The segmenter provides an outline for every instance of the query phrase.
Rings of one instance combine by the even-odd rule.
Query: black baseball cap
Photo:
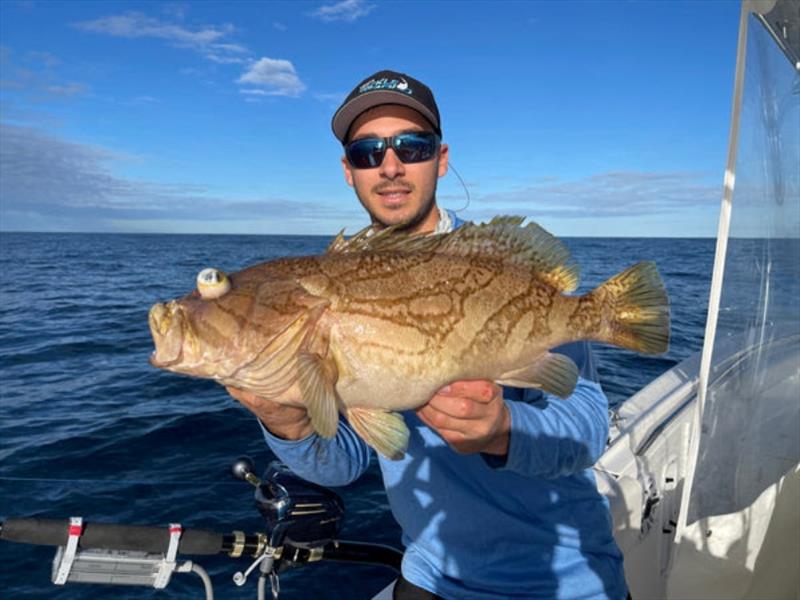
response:
[[[382,70],[366,78],[354,88],[333,116],[332,127],[335,137],[344,144],[352,124],[360,114],[376,106],[390,104],[407,106],[423,115],[431,124],[437,134],[441,137],[440,115],[432,92],[425,84],[406,74],[388,70]]]

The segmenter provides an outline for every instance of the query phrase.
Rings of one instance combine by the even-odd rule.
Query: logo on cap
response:
[[[359,94],[377,90],[391,90],[404,93],[409,95],[413,95],[413,91],[406,80],[402,78],[398,79],[381,78],[379,79],[373,79],[363,84],[359,87]]]

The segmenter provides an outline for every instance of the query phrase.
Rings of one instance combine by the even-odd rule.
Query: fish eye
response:
[[[207,268],[200,271],[197,277],[197,289],[202,299],[209,300],[219,298],[230,290],[230,280],[224,272],[218,269],[212,268]]]

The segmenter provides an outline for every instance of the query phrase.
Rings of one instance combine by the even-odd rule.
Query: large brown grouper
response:
[[[577,383],[578,369],[568,357],[547,350],[575,340],[595,340],[646,353],[666,352],[669,338],[668,298],[654,264],[642,261],[583,296],[564,295],[578,287],[577,269],[562,243],[533,222],[523,226],[521,217],[498,217],[487,224],[468,224],[449,234],[411,236],[390,230],[366,229],[347,240],[340,234],[323,255],[273,260],[227,275],[215,269],[205,269],[198,278],[198,289],[183,298],[151,307],[149,322],[155,346],[151,364],[175,372],[211,379],[286,404],[302,404],[308,411],[314,430],[327,439],[336,433],[340,410],[367,443],[388,458],[401,458],[407,446],[408,431],[400,412],[423,406],[442,386],[460,379],[489,379],[504,385],[539,388],[566,399]]]

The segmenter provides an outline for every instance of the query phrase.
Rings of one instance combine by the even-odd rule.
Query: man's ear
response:
[[[351,166],[344,155],[341,159],[345,179],[348,185],[352,187],[354,186],[353,175]]]
[[[446,174],[448,170],[449,154],[449,149],[448,145],[443,143],[440,147],[439,152],[438,177],[442,177]]]

